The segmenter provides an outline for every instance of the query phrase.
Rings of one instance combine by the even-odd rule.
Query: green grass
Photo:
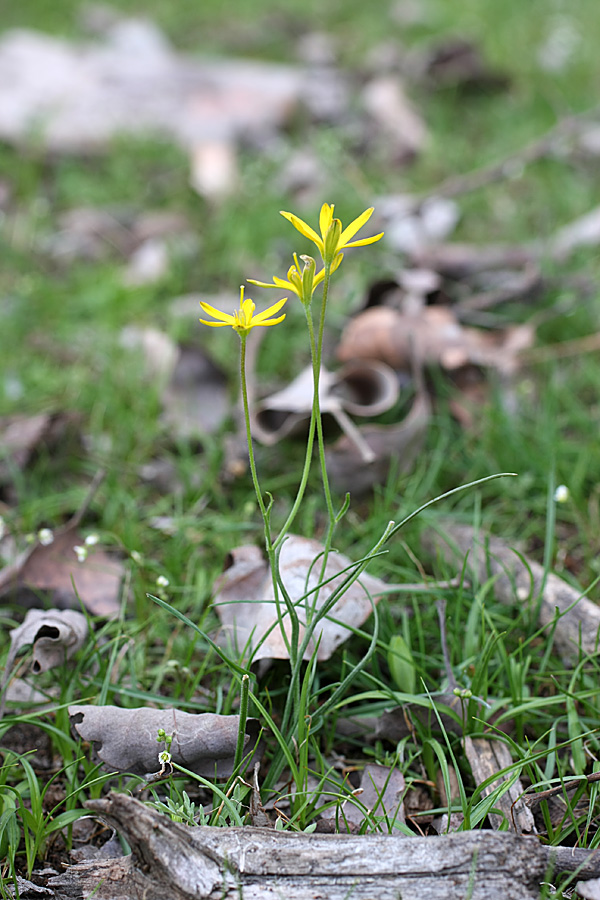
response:
[[[191,711],[238,712],[239,672],[221,659],[207,638],[218,624],[210,602],[213,584],[231,547],[263,539],[250,478],[221,482],[221,437],[208,438],[201,450],[174,442],[161,422],[159,390],[145,377],[140,359],[120,346],[118,336],[125,325],[159,327],[178,339],[200,342],[225,366],[237,391],[237,339],[170,316],[169,301],[184,293],[236,292],[242,280],[285,273],[292,251],[308,251],[277,210],[292,209],[314,222],[319,204],[304,210],[278,188],[279,159],[244,150],[240,191],[216,208],[190,191],[185,155],[158,141],[122,139],[99,159],[45,158],[37,151],[0,147],[0,172],[12,191],[11,206],[0,223],[1,414],[65,409],[80,415],[86,445],[59,456],[42,453],[16,481],[18,504],[0,510],[16,536],[61,526],[79,506],[97,469],[108,473],[83,523],[127,561],[131,600],[119,621],[103,624],[69,666],[39,678],[40,688],[54,692],[52,711],[9,712],[0,726],[0,746],[14,723],[32,721],[49,737],[55,764],[50,775],[25,753],[3,749],[0,773],[0,848],[8,859],[1,875],[29,874],[38,861],[69,846],[69,824],[106,783],[123,790],[134,782],[106,778],[70,734],[65,707],[71,702],[172,705]],[[285,137],[285,154],[308,143],[317,149],[325,171],[324,197],[347,222],[384,192],[429,192],[447,178],[499,160],[546,132],[565,114],[582,112],[596,104],[600,23],[593,0],[569,4],[568,14],[580,37],[571,64],[557,74],[542,71],[536,52],[559,16],[547,2],[468,0],[460,4],[430,0],[424,20],[404,26],[390,23],[389,4],[289,2],[281,13],[267,0],[176,4],[150,0],[118,4],[120,10],[152,15],[182,50],[242,55],[282,62],[295,61],[298,35],[311,28],[332,33],[342,67],[360,71],[378,42],[392,38],[414,50],[451,32],[475,39],[490,62],[510,76],[509,90],[472,96],[416,88],[413,92],[431,131],[430,146],[412,168],[394,170],[359,155],[344,132],[298,121]],[[453,495],[407,524],[368,570],[391,581],[420,582],[420,564],[440,579],[457,575],[451,567],[427,558],[418,544],[421,529],[451,514],[466,522],[479,522],[586,589],[599,576],[600,466],[597,432],[600,374],[595,353],[534,363],[517,384],[518,408],[509,410],[502,385],[497,383],[473,430],[463,432],[451,416],[449,383],[436,377],[437,402],[427,444],[410,474],[390,479],[368,500],[355,500],[335,533],[335,546],[355,560],[365,558],[384,530],[436,496],[501,471],[518,474]],[[446,687],[434,591],[381,601],[373,617],[326,663],[296,665],[300,707],[285,712],[291,673],[283,661],[250,683],[249,712],[268,726],[263,802],[271,798],[280,774],[296,782],[284,827],[311,829],[320,807],[328,804],[340,821],[354,785],[332,762],[334,752],[360,768],[367,759],[399,766],[409,784],[431,783],[454,765],[461,791],[456,807],[469,827],[481,827],[493,801],[476,788],[458,734],[423,724],[398,744],[341,735],[337,723],[348,714],[373,716],[406,698],[402,682],[415,686],[421,702]],[[526,608],[499,604],[492,583],[445,591],[450,662],[459,685],[490,705],[468,704],[470,733],[503,733],[517,773],[538,790],[598,769],[598,659],[591,657],[568,669],[553,653]],[[118,255],[96,263],[59,264],[43,253],[43,239],[55,231],[60,213],[79,205],[183,211],[199,241],[197,251],[181,256],[158,285],[124,288]],[[596,164],[551,157],[528,165],[520,176],[462,196],[458,240],[516,243],[547,236],[598,202]],[[232,780],[211,790],[182,774],[153,791],[152,803],[176,818],[222,824],[246,821],[247,793]],[[550,288],[538,302],[547,314],[537,332],[542,346],[600,331],[597,290],[584,298],[566,286]],[[338,329],[374,278],[397,273],[402,260],[378,243],[347,258],[333,286],[331,330]],[[301,314],[290,305],[287,322],[266,336],[259,370],[266,384],[282,383],[310,361]],[[598,792],[592,784],[567,802],[562,820],[551,820],[542,802],[547,843],[597,847]],[[262,487],[275,495],[274,525],[282,524],[293,498],[302,462],[301,447],[257,451]],[[59,4],[25,0],[7,10],[2,22],[80,38],[79,0]],[[293,530],[322,540],[325,521],[316,471]],[[181,485],[177,493],[160,493],[140,481],[140,466],[162,456],[171,460]],[[544,264],[544,275],[583,275],[594,285],[599,271],[597,250],[581,250],[567,265]],[[0,605],[3,657],[8,649],[7,629],[23,615],[6,597]],[[159,574],[170,579],[165,597],[176,613],[152,601]],[[507,322],[526,322],[531,309],[515,303],[503,312]],[[175,531],[169,538],[149,525],[154,516],[171,516]],[[552,509],[550,485],[568,485],[569,501]],[[389,830],[394,824],[366,813],[362,831]],[[44,805],[51,779],[63,787],[63,799]],[[402,666],[389,654],[402,647]]]

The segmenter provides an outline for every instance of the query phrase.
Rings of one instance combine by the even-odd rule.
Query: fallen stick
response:
[[[544,568],[536,562],[518,554],[511,545],[497,538],[478,532],[470,526],[448,523],[444,537],[431,531],[424,535],[423,544],[430,553],[440,552],[446,560],[454,562],[468,555],[467,566],[481,582],[494,577],[494,594],[499,601],[510,605],[539,602],[539,623],[552,632],[555,645],[562,658],[568,660],[576,658],[581,650],[585,654],[597,654],[600,649],[600,607],[584,596],[582,592],[553,573],[545,574]]]
[[[287,900],[310,900],[314,898],[376,900],[464,900],[465,896],[475,900],[538,900],[540,883],[548,878],[548,851],[534,839],[521,838],[513,834],[484,831],[474,831],[427,838],[393,835],[305,834],[250,827],[219,828],[206,826],[189,828],[124,794],[112,794],[106,799],[88,802],[88,807],[118,829],[132,847],[132,857],[79,863],[48,882],[59,900],[87,897],[94,888],[94,900],[128,900],[135,895],[151,900],[264,900],[281,897]]]

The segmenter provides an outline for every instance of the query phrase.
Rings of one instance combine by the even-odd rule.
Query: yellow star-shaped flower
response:
[[[285,319],[285,313],[277,318],[269,318],[278,312],[286,302],[287,298],[282,299],[261,313],[254,315],[256,307],[253,301],[249,298],[244,299],[244,287],[240,286],[240,308],[232,315],[219,310],[207,303],[200,301],[200,305],[203,311],[218,321],[199,320],[210,327],[221,327],[230,326],[241,336],[246,335],[254,326],[269,326],[277,324]]]
[[[288,219],[300,233],[316,244],[326,265],[331,264],[339,253],[348,247],[364,246],[376,242],[382,237],[383,233],[355,241],[351,240],[369,219],[373,212],[373,208],[367,209],[343,230],[341,220],[333,218],[334,205],[324,203],[321,209],[319,220],[320,235],[311,227],[301,219],[292,213],[281,210],[281,215]]]
[[[305,255],[301,257],[304,263],[302,270],[297,255],[294,253],[294,264],[288,269],[287,280],[277,276],[273,276],[273,282],[269,283],[253,279],[247,279],[251,284],[266,288],[277,288],[294,292],[304,304],[309,303],[315,290],[325,277],[325,268],[315,274],[315,260]],[[343,254],[339,253],[334,260],[331,269],[331,273],[337,269],[343,258]]]

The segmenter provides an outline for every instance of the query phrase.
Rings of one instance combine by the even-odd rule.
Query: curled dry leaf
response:
[[[148,708],[124,709],[112,706],[75,705],[68,710],[72,726],[84,740],[94,742],[99,758],[111,769],[140,775],[155,772],[160,768],[158,756],[165,746],[156,740],[160,729],[173,738],[169,751],[173,762],[205,778],[228,776],[232,773],[239,728],[239,716],[226,716],[207,713],[201,714],[190,714],[174,708],[160,710]],[[245,746],[246,753],[254,750],[259,738],[259,722],[255,719],[247,719]]]
[[[354,358],[381,360],[394,368],[408,368],[413,356],[426,364],[438,364],[452,371],[468,364],[497,368],[502,374],[512,374],[518,367],[519,353],[533,344],[534,328],[526,325],[510,327],[501,331],[489,332],[462,326],[450,308],[431,306],[422,308],[417,314],[405,314],[387,307],[372,307],[352,319],[343,331],[336,355],[342,361]]]
[[[375,455],[346,413],[365,417],[376,416],[390,409],[397,401],[399,390],[396,375],[389,367],[380,362],[359,360],[350,362],[335,374],[321,368],[319,384],[319,398],[321,413],[332,415],[363,462],[373,462]],[[266,398],[255,406],[253,435],[264,444],[271,445],[306,425],[311,414],[313,399],[313,367],[308,367],[284,389]]]
[[[68,526],[63,529],[55,531],[52,543],[45,546],[39,543],[0,572],[0,597],[13,591],[18,601],[30,605],[31,593],[51,593],[54,606],[63,607],[79,607],[79,600],[92,615],[110,617],[118,614],[120,606],[120,590],[124,569],[122,563],[98,547],[91,547],[86,561],[79,564],[74,547],[84,545],[84,538],[74,526]]]
[[[47,671],[60,665],[74,654],[84,643],[88,634],[88,624],[85,616],[75,610],[60,610],[48,611],[37,609],[30,609],[21,625],[10,631],[11,644],[6,667],[7,671],[11,669],[15,658],[21,650],[30,645],[33,647],[32,671],[36,674]]]
[[[341,493],[350,491],[354,497],[368,492],[377,484],[384,482],[388,474],[392,460],[396,462],[396,470],[399,474],[409,471],[423,446],[431,417],[431,405],[426,394],[422,392],[416,395],[412,406],[407,416],[399,423],[388,425],[363,425],[358,429],[364,440],[374,453],[374,459],[367,465],[357,450],[356,445],[344,434],[326,450],[327,469],[332,486]]]
[[[233,549],[231,553],[231,564],[216,582],[214,604],[222,625],[219,641],[222,646],[234,646],[237,652],[244,651],[253,662],[265,658],[287,659],[288,653],[278,620],[278,608],[274,598],[270,567],[259,549],[251,544]],[[363,573],[339,598],[328,616],[319,622],[303,657],[309,660],[319,642],[317,657],[319,661],[327,660],[339,645],[350,636],[352,628],[357,628],[366,620],[381,595],[392,591],[394,587],[373,576]],[[281,580],[297,611],[300,622],[300,642],[306,631],[307,605],[315,604],[315,588],[319,581],[323,548],[319,542],[290,534],[283,543],[279,561]],[[328,582],[318,593],[317,610],[322,607],[344,580],[352,560],[341,554],[333,552],[329,556],[324,578]],[[289,642],[291,632],[290,619],[281,600],[282,621]]]
[[[52,669],[62,664],[74,654],[84,643],[88,634],[88,626],[86,616],[74,610],[62,610],[48,611],[33,609],[28,611],[22,624],[10,632],[10,646],[4,670],[0,692],[2,699],[0,705],[0,720],[3,716],[6,701],[15,699],[5,689],[17,656],[26,647],[32,645],[32,673],[38,674]]]

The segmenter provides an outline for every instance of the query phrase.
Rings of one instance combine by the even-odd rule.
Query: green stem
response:
[[[328,537],[331,541],[336,519],[332,501],[325,461],[325,450],[322,421],[320,410],[319,391],[319,384],[325,319],[331,273],[331,264],[325,264],[325,270],[319,327],[316,349],[316,354],[313,358],[314,388],[313,408],[315,412],[320,463],[323,487],[329,519]],[[326,552],[328,551],[326,542]]]
[[[238,734],[234,760],[234,772],[236,772],[241,765],[245,743],[247,718],[248,714],[249,677],[246,673],[242,678],[241,683],[241,691],[239,721]]]
[[[296,661],[298,642],[298,622],[292,611],[290,615],[292,632],[291,639],[288,639],[284,626],[279,587],[281,582],[278,573],[278,562],[276,552],[272,539],[270,525],[270,513],[264,503],[256,468],[252,439],[246,373],[246,333],[240,333],[241,344],[240,365],[240,378],[247,443],[252,480],[260,511],[263,519],[266,551],[271,572],[274,597],[282,636],[292,663]],[[281,585],[285,597],[285,588]]]
[[[246,375],[246,341],[247,335],[241,332],[240,376],[246,434],[250,468],[254,488],[260,510],[264,524],[266,545],[268,554],[272,551],[269,516],[263,500],[255,463],[251,430],[249,406]]]
[[[300,507],[305,491],[308,480],[311,465],[315,431],[316,415],[313,401],[304,464],[301,479],[292,508],[279,534],[274,543],[274,549],[277,549],[283,541],[288,533]],[[310,311],[305,308],[307,320],[310,324],[308,329],[312,331],[312,321],[310,318]],[[311,347],[311,354],[312,354],[314,339],[314,333],[313,331]]]

